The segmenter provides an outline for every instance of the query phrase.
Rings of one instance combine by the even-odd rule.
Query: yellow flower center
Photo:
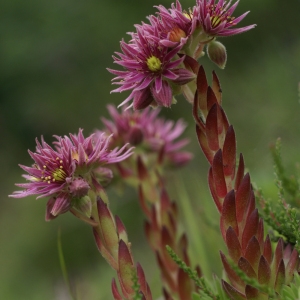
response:
[[[183,14],[185,17],[191,20],[192,20],[193,16],[193,13],[191,9],[189,9],[189,12],[184,11]]]
[[[67,174],[63,168],[63,167],[62,163],[64,162],[57,157],[55,160],[57,167],[53,172],[53,170],[49,170],[48,163],[50,162],[46,162],[46,165],[43,166],[42,176],[40,178],[36,178],[36,181],[41,181],[41,180],[50,184],[52,182],[61,181],[65,181]]]
[[[152,55],[152,56],[147,59],[147,65],[150,71],[155,72],[160,71],[161,69],[161,63],[160,59]]]
[[[66,177],[66,175],[67,175],[63,169],[57,169],[52,173],[53,181],[64,181]]]
[[[219,17],[221,16],[215,15],[217,16],[213,16],[209,19],[211,19],[211,23],[213,27],[217,27],[221,22],[223,20]]]

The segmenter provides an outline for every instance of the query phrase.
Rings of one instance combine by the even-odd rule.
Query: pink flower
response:
[[[239,1],[236,2],[230,7],[232,1],[218,0],[220,1],[212,0],[197,0],[194,16],[202,27],[204,31],[209,37],[224,36],[229,36],[241,33],[249,30],[255,27],[257,25],[251,25],[239,28],[230,28],[236,26],[239,22],[245,18],[249,11],[236,18],[232,16],[233,13],[239,2]]]
[[[170,107],[172,103],[173,95],[171,84],[178,85],[185,84],[195,78],[194,74],[180,66],[184,60],[184,56],[180,58],[177,55],[182,46],[180,43],[171,49],[167,46],[161,45],[158,28],[145,24],[136,26],[137,33],[131,33],[132,39],[128,44],[121,40],[121,44],[122,53],[116,53],[118,57],[114,56],[114,62],[125,68],[125,71],[121,71],[108,69],[111,73],[118,76],[113,79],[115,85],[116,84],[121,86],[111,92],[122,92],[126,90],[131,90],[130,94],[121,104],[121,106],[133,100],[131,105],[135,109],[142,109],[150,105]]]
[[[51,197],[47,203],[46,216],[46,220],[50,220],[67,211],[74,207],[80,211],[82,208],[82,203],[88,200],[83,198],[88,195],[89,190],[93,188],[93,177],[100,174],[96,174],[97,170],[102,169],[104,165],[119,162],[129,157],[132,153],[132,148],[127,149],[126,145],[118,149],[108,150],[108,146],[111,136],[107,137],[103,135],[95,139],[93,134],[86,138],[84,138],[81,128],[77,135],[70,134],[70,137],[66,137],[55,136],[54,148],[47,144],[42,137],[41,144],[36,138],[36,152],[28,151],[34,163],[31,167],[19,165],[27,174],[22,176],[30,182],[15,184],[25,190],[15,192],[10,196],[16,198],[20,198],[32,195],[37,195],[37,199],[43,197]]]
[[[188,162],[192,157],[191,153],[181,150],[189,141],[186,139],[177,140],[186,128],[186,126],[182,120],[176,122],[157,117],[160,111],[159,109],[152,110],[148,108],[142,111],[133,111],[129,109],[123,110],[120,114],[114,106],[108,104],[108,109],[111,116],[112,120],[102,119],[105,126],[105,131],[109,134],[113,134],[112,141],[111,139],[113,148],[119,144],[130,143],[136,147],[136,153],[141,153],[141,155],[155,156],[156,162],[159,156],[165,162],[177,165],[182,165]]]
[[[167,47],[176,47],[179,43],[182,45],[186,44],[190,35],[195,29],[195,21],[192,16],[192,11],[187,12],[183,11],[180,2],[177,0],[176,5],[172,4],[170,10],[161,5],[155,7],[160,11],[157,13],[158,17],[153,16],[149,16],[148,18],[153,27],[158,28],[160,39],[160,44],[161,44]]]

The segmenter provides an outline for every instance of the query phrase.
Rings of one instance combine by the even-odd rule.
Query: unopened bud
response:
[[[100,183],[103,187],[108,185],[111,181],[113,177],[113,173],[110,169],[103,167],[98,167],[98,168],[94,170],[95,175],[96,173],[97,179],[98,179]]]
[[[87,195],[88,191],[89,191],[90,187],[86,180],[85,180],[82,178],[74,178],[76,179],[71,179],[69,185],[69,190],[72,196],[78,198],[80,198],[86,195]],[[68,180],[67,181],[68,183]]]
[[[129,130],[128,140],[131,145],[135,146],[141,143],[142,142],[144,137],[141,128],[135,126]]]
[[[92,209],[92,202],[89,196],[86,196],[75,200],[74,207],[88,217],[91,217]]]
[[[207,48],[207,52],[208,56],[212,62],[213,62],[217,65],[222,69],[224,69],[226,64],[227,59],[227,55],[225,46],[221,43],[215,40],[208,43]]]
[[[145,108],[149,106],[153,101],[154,100],[149,89],[148,90],[147,88],[140,91],[136,91],[134,95],[133,105],[133,109],[136,110],[140,110]]]

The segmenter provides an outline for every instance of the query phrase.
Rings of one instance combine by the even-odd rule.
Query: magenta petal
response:
[[[154,100],[151,93],[149,88],[146,88],[146,89],[134,92],[133,106],[134,110],[140,110],[145,108],[149,106],[152,102]]]
[[[155,84],[155,89],[156,93],[159,93],[161,91],[162,85],[162,80],[161,76],[158,76],[155,80],[154,86]]]
[[[186,69],[181,68],[173,71],[177,76],[177,78],[172,80],[175,83],[181,85],[187,84],[189,82],[195,79],[196,77],[196,75],[192,72]]]
[[[53,215],[52,216],[51,211],[55,203],[56,199],[53,197],[49,199],[46,206],[46,212],[45,219],[46,221],[50,221],[56,218],[57,217]]]
[[[70,209],[70,201],[67,195],[65,194],[63,194],[56,198],[56,199],[50,212],[53,216],[57,216],[66,212]]]
[[[166,107],[170,107],[172,103],[172,97],[173,97],[171,88],[167,82],[163,80],[162,83],[162,87],[160,92],[158,94],[156,91],[156,87],[155,89],[152,85],[151,90],[152,94],[156,102],[160,105]]]

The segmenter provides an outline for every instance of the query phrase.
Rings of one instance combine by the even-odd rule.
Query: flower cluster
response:
[[[151,110],[148,108],[142,111],[134,111],[130,109],[123,109],[123,111],[119,113],[113,105],[108,105],[108,110],[112,120],[102,118],[103,124],[104,122],[106,134],[111,135],[112,133],[111,147],[116,147],[128,143],[136,147],[135,150],[135,155],[147,155],[148,167],[155,163],[164,164],[168,164],[180,166],[188,162],[192,157],[191,153],[181,150],[189,141],[186,139],[177,140],[186,128],[185,124],[181,119],[176,122],[159,117],[158,116],[160,109]],[[102,134],[99,130],[97,134]]]
[[[46,197],[50,197],[47,204],[46,215],[46,220],[51,220],[59,215],[68,211],[73,207],[90,216],[91,204],[88,195],[90,190],[93,189],[93,177],[96,175],[104,180],[110,172],[104,165],[122,161],[132,154],[132,148],[128,149],[126,145],[118,149],[108,150],[108,146],[111,136],[108,137],[103,134],[97,137],[93,134],[86,138],[83,135],[80,129],[77,135],[70,134],[70,137],[66,136],[65,137],[55,136],[56,140],[53,144],[53,147],[46,143],[42,137],[41,142],[36,139],[36,152],[28,151],[35,163],[31,167],[19,165],[27,174],[22,176],[30,182],[15,185],[25,190],[15,192],[10,196],[16,198],[20,198],[32,195],[38,195],[37,198]]]
[[[167,9],[161,5],[157,7],[158,11],[156,16],[152,15],[148,17],[150,24],[144,23],[135,26],[136,32],[129,33],[132,39],[127,43],[121,40],[121,53],[117,52],[113,58],[115,63],[125,68],[123,71],[111,69],[107,69],[116,76],[112,81],[119,86],[111,92],[131,91],[130,95],[120,104],[124,105],[132,100],[131,106],[136,110],[151,106],[159,106],[170,107],[173,102],[173,95],[180,93],[180,87],[195,79],[195,75],[185,62],[186,54],[195,59],[201,56],[204,45],[214,41],[217,36],[228,36],[244,32],[253,28],[255,24],[240,28],[230,28],[236,25],[246,16],[248,12],[235,19],[232,15],[239,1],[231,6],[231,2],[210,0],[197,0],[195,6],[187,11],[182,10],[181,3],[177,0],[176,5],[172,4],[171,8]],[[215,44],[210,49],[209,57],[222,68],[226,65],[226,52],[223,45]]]

